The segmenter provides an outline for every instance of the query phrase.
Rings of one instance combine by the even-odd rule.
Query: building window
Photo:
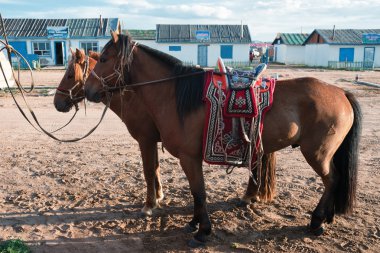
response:
[[[81,42],[80,44],[80,48],[84,50],[86,53],[87,55],[89,51],[99,52],[99,49],[98,42]]]
[[[181,51],[181,46],[169,46],[169,51]]]
[[[220,54],[222,59],[232,59],[233,57],[233,46],[231,45],[221,45],[221,50],[221,54]]]
[[[44,56],[49,56],[51,55],[50,42],[33,42],[33,53],[37,55]]]
[[[339,61],[342,62],[353,62],[354,60],[354,48],[340,48],[339,57]]]

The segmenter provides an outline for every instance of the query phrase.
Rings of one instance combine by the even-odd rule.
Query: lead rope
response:
[[[16,56],[18,60],[18,66],[19,64],[18,73],[18,79],[16,76],[12,68],[12,73],[23,100],[29,111],[32,117],[39,128],[39,129],[35,126],[27,116],[17,101],[13,92],[8,82],[2,63],[0,61],[0,68],[2,73],[4,77],[5,82],[16,105],[20,112],[27,121],[36,131],[45,133],[48,136],[58,141],[63,142],[73,142],[78,141],[85,138],[91,134],[100,124],[103,119],[108,108],[110,103],[110,99],[107,93],[107,103],[105,108],[99,121],[88,133],[81,137],[72,139],[60,139],[56,137],[42,127],[39,122],[34,112],[29,105],[26,100],[24,93],[28,93],[32,91],[34,87],[34,82],[33,73],[31,69],[30,65],[26,59],[16,50],[8,43],[5,27],[1,14],[0,15],[0,20],[3,33],[5,40],[5,42],[0,39],[0,43],[3,44],[4,48],[0,49],[0,54],[6,48],[8,55],[8,59],[11,64],[11,55],[12,51]],[[31,74],[32,81],[31,82],[31,87],[29,91],[25,90],[19,81],[20,73],[20,58],[25,61]],[[62,129],[62,127],[55,131]]]

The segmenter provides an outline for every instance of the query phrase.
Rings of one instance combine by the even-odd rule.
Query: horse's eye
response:
[[[102,63],[106,62],[106,59],[103,57],[101,57],[99,61]]]
[[[68,79],[72,79],[73,77],[72,73],[71,75],[70,73],[67,77]]]

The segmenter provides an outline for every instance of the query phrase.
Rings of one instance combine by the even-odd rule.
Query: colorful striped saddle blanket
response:
[[[271,79],[259,78],[245,88],[231,89],[227,77],[229,75],[224,75],[219,72],[209,71],[206,75],[203,97],[206,104],[206,115],[204,127],[203,148],[203,157],[205,162],[212,164],[252,167],[257,159],[257,152],[260,148],[261,142],[261,135],[263,127],[263,121],[265,114],[270,108],[272,104],[275,85],[275,79]]]

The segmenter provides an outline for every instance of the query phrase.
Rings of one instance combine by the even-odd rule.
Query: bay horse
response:
[[[202,139],[205,116],[205,107],[202,97],[205,75],[205,70],[194,67],[185,66],[177,59],[167,54],[132,41],[131,36],[112,33],[112,38],[104,47],[99,60],[85,84],[85,93],[88,100],[98,102],[103,100],[107,92],[124,89],[135,91],[136,95],[145,105],[160,133],[164,146],[169,152],[180,160],[180,164],[188,179],[194,202],[194,211],[192,219],[186,227],[196,232],[189,246],[203,245],[211,231],[211,224],[207,210],[205,186],[202,168]],[[362,119],[360,106],[353,94],[314,78],[298,78],[277,81],[273,106],[266,114],[262,136],[264,153],[269,154],[289,146],[298,147],[308,163],[321,178],[325,187],[323,194],[311,217],[310,229],[318,234],[323,233],[323,222],[332,223],[335,214],[348,214],[352,212],[355,200],[357,183],[358,151]]]
[[[143,169],[147,187],[147,193],[145,204],[141,211],[143,215],[152,215],[152,210],[157,207],[164,196],[161,183],[159,162],[158,157],[157,144],[160,140],[160,135],[154,123],[145,108],[143,104],[136,96],[133,92],[126,92],[122,94],[121,93],[113,95],[110,105],[110,109],[117,114],[124,123],[133,138],[138,142],[142,157]],[[64,75],[57,89],[54,99],[54,104],[56,109],[61,112],[68,112],[75,105],[84,99],[84,82],[95,65],[99,57],[99,53],[90,51],[87,58],[84,51],[77,49],[75,52],[71,51],[72,58]],[[127,109],[132,112],[128,113],[122,113]]]
[[[159,207],[159,203],[164,197],[161,180],[157,148],[157,144],[160,140],[160,135],[154,123],[144,105],[133,91],[121,93],[115,93],[112,97],[110,105],[110,109],[119,116],[125,124],[132,137],[138,142],[142,157],[143,169],[147,187],[147,194],[145,204],[141,211],[144,216],[150,216],[155,208]],[[71,51],[72,59],[69,63],[68,67],[60,83],[57,88],[54,98],[54,104],[56,109],[61,112],[68,112],[75,106],[84,99],[84,83],[92,70],[99,59],[99,53],[90,51],[87,58],[83,50],[76,49],[76,51]],[[260,190],[255,186],[252,180],[249,181],[246,193],[238,204],[239,206],[243,206],[257,200],[269,201],[273,198],[275,190],[274,180],[275,158],[274,153],[269,155],[264,155],[261,163],[263,167],[262,184]]]

